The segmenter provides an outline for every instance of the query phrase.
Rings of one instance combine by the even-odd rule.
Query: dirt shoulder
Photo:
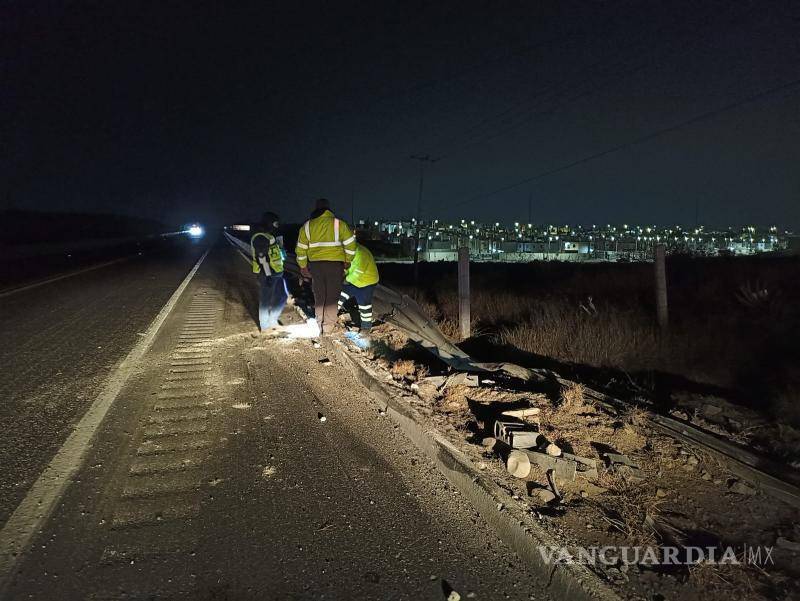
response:
[[[590,568],[631,598],[664,599],[725,599],[732,595],[744,599],[796,599],[800,535],[798,510],[759,493],[755,487],[731,474],[724,465],[696,449],[649,429],[640,412],[619,413],[592,402],[579,385],[555,390],[522,390],[496,379],[481,379],[479,386],[429,376],[437,368],[390,325],[377,327],[372,351],[360,357],[395,389],[400,400],[413,405],[424,421],[469,457],[481,472],[508,492],[511,502],[523,504],[539,523],[572,550],[606,548],[616,549],[617,561],[595,562]],[[545,469],[534,463],[525,478],[514,478],[505,467],[512,450],[494,437],[494,423],[499,420],[526,423],[561,451],[585,459],[588,464],[573,475],[555,475],[556,496]],[[694,555],[682,558],[696,561],[690,565],[663,565],[663,553],[672,547]],[[502,417],[503,410],[529,409],[527,417]],[[662,559],[658,565],[642,556],[651,548]]]

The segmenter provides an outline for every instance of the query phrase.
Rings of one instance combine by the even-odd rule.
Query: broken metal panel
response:
[[[399,293],[378,283],[373,296],[373,310],[374,320],[380,320],[391,324],[403,331],[408,337],[448,365],[459,371],[483,373],[492,373],[501,372],[524,381],[544,381],[550,376],[547,370],[532,370],[515,364],[503,362],[497,363],[489,363],[476,361],[447,338],[424,312],[417,302],[407,295]],[[284,263],[285,272],[297,278],[302,277],[293,254],[289,254]],[[226,232],[226,236],[237,248],[249,250],[249,246]]]
[[[430,384],[441,390],[452,386],[461,385],[471,387],[477,387],[481,384],[477,375],[463,372],[458,372],[454,374],[442,376],[432,376],[423,378],[422,383]]]

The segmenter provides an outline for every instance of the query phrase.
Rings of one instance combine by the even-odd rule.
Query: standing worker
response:
[[[312,279],[312,286],[315,302],[315,316],[322,335],[329,335],[333,333],[337,320],[337,303],[342,287],[343,271],[348,268],[356,253],[355,237],[347,223],[335,217],[330,208],[328,199],[318,199],[310,219],[300,228],[296,248],[296,259],[304,279]]]
[[[279,318],[288,298],[288,293],[283,275],[284,267],[284,255],[281,246],[282,241],[275,235],[279,224],[279,218],[275,213],[267,212],[262,215],[262,221],[258,231],[251,236],[251,244],[252,270],[257,275],[259,282],[259,326],[262,333],[277,326]]]
[[[338,305],[340,311],[352,297],[358,307],[360,322],[360,329],[362,336],[367,336],[371,328],[373,319],[372,310],[372,297],[379,279],[378,269],[373,256],[369,249],[357,242],[356,254],[346,274],[346,281],[341,292]]]

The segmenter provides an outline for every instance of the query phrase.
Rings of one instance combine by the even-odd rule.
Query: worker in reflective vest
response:
[[[251,236],[251,250],[252,270],[257,276],[259,283],[259,325],[261,332],[265,332],[277,326],[279,318],[288,298],[288,293],[283,275],[284,269],[284,255],[281,237],[276,236],[277,229],[279,224],[278,217],[275,213],[268,212],[263,215],[258,231]]]
[[[333,333],[337,320],[337,303],[342,287],[342,275],[353,259],[356,252],[355,237],[347,223],[335,217],[331,211],[328,199],[318,199],[310,219],[300,228],[296,248],[296,259],[304,279],[311,279],[315,303],[315,318],[322,334],[329,335]]]
[[[341,292],[338,304],[340,310],[345,307],[351,299],[357,304],[360,320],[360,329],[362,334],[368,334],[371,328],[373,319],[372,308],[372,300],[374,291],[379,281],[378,269],[372,254],[363,244],[357,243],[356,253],[345,277],[346,281]]]

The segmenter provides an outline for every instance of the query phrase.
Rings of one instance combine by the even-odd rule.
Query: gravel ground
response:
[[[183,245],[155,252],[107,267],[0,298],[0,363],[3,367],[0,379],[0,431],[4,434],[0,439],[0,523],[5,523],[11,513],[96,395],[109,370],[128,353],[197,259],[202,249],[195,246]]]
[[[379,414],[365,392],[325,343],[317,349],[311,342],[271,340],[254,333],[252,279],[244,262],[226,247],[212,253],[157,340],[142,373],[123,390],[95,444],[86,465],[19,572],[10,598],[50,599],[54,585],[63,599],[446,599],[454,589],[462,599],[548,599],[541,584],[389,419]],[[214,331],[187,350],[186,336],[199,319]],[[203,370],[200,379],[176,371],[190,362]],[[166,470],[178,461],[184,468]]]

